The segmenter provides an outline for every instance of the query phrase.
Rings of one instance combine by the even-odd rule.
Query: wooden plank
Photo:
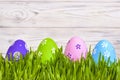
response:
[[[112,1],[114,2],[110,1],[105,2],[103,1],[99,3],[93,1],[91,2],[82,1],[82,2],[63,2],[46,2],[48,3],[40,2],[18,2],[20,1],[12,2],[7,1],[5,2],[0,2],[0,27],[114,27],[119,27],[120,23],[120,3],[118,2]]]
[[[5,54],[9,46],[17,39],[22,39],[26,41],[28,45],[28,47],[32,47],[33,50],[36,50],[38,45],[39,45],[40,41],[44,38],[49,37],[53,38],[57,43],[60,46],[58,47],[63,46],[63,50],[64,49],[67,42],[72,36],[79,36],[84,39],[84,40],[89,48],[90,44],[91,45],[93,50],[95,45],[98,41],[102,39],[106,39],[110,41],[114,46],[116,50],[118,58],[120,55],[120,48],[119,50],[120,46],[120,38],[119,36],[120,32],[120,28],[113,28],[115,27],[109,28],[100,27],[98,28],[92,28],[86,27],[88,28],[82,27],[80,28],[1,28],[0,31],[0,53],[3,53],[4,57],[5,55]]]
[[[36,2],[119,2],[119,0],[0,0],[2,2],[31,2],[29,1]]]

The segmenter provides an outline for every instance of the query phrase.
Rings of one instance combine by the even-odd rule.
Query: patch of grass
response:
[[[95,64],[94,60],[93,60],[91,55],[91,51],[89,51],[86,59],[82,58],[81,59],[80,61],[73,62],[68,59],[62,52],[62,48],[61,47],[55,55],[54,54],[55,60],[51,60],[50,62],[46,62],[46,64],[43,64],[42,65],[40,56],[38,55],[36,51],[34,51],[30,50],[30,51],[23,59],[21,55],[21,57],[19,61],[13,60],[9,61],[6,57],[6,59],[4,59],[1,54],[0,57],[0,80],[119,80],[120,76],[120,61],[119,59],[117,63],[114,63],[110,65],[109,64],[108,65],[109,59],[107,63],[106,61],[105,63],[104,58],[97,64]]]

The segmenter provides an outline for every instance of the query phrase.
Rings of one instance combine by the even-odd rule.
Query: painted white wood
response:
[[[0,0],[0,1],[5,2],[14,2],[12,1],[17,2],[23,2],[21,1],[26,2],[31,2],[29,1],[36,2],[119,2],[119,0]]]
[[[47,37],[51,37],[56,41],[60,48],[61,44],[62,45],[64,49],[67,42],[71,37],[76,35],[79,36],[84,39],[88,47],[89,47],[90,44],[93,48],[98,41],[102,39],[106,39],[110,41],[114,46],[116,50],[118,57],[120,56],[120,28],[120,4],[119,0],[34,0],[36,1],[30,0],[0,0],[0,53],[3,53],[4,56],[8,48],[15,40],[19,38],[25,40],[27,43],[29,48],[31,46],[33,50],[36,50],[38,45],[43,38]]]
[[[3,27],[104,27],[119,27],[120,23],[120,3],[114,2],[99,2],[101,3],[93,2],[46,2],[48,3],[40,2],[1,2],[0,5],[0,26]]]

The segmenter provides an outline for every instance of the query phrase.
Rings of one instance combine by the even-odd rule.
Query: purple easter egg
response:
[[[8,50],[6,56],[7,54],[9,60],[11,56],[13,60],[14,57],[16,60],[19,60],[21,54],[23,57],[29,52],[27,48],[26,49],[26,45],[25,41],[21,40],[16,40],[13,45],[10,46]]]

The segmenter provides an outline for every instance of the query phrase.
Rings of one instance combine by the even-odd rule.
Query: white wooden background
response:
[[[37,50],[36,49],[41,40],[46,37],[50,37],[54,39],[58,44],[60,47],[62,44],[64,49],[68,40],[73,36],[79,36],[84,39],[88,47],[91,45],[93,49],[95,45],[99,40],[104,39],[106,39],[113,43],[117,53],[117,56],[120,57],[120,0],[0,0],[0,53],[2,53],[4,57],[9,46],[17,39],[22,39],[26,41],[29,47],[31,46],[33,50]]]

